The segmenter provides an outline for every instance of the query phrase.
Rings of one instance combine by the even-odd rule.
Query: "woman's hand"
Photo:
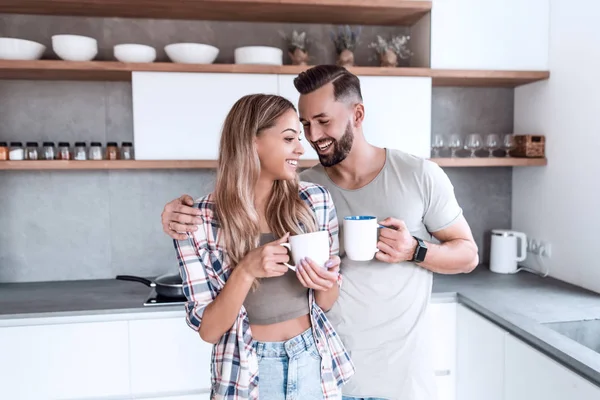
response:
[[[288,267],[282,263],[289,263],[288,249],[280,244],[287,242],[290,233],[287,233],[279,239],[252,250],[241,260],[238,266],[244,270],[252,279],[261,278],[267,278],[281,276],[287,272]]]
[[[339,273],[340,259],[338,256],[334,256],[327,261],[324,267],[318,265],[308,258],[302,260],[300,264],[296,268],[296,273],[299,280],[304,287],[316,290],[317,291],[326,291],[337,285],[337,281]]]

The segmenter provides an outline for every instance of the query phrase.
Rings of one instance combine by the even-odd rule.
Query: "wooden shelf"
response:
[[[163,169],[214,169],[218,166],[216,160],[139,160],[93,161],[89,160],[83,161],[54,161],[38,160],[36,161],[0,161],[0,170],[140,170]],[[434,158],[430,159],[443,167],[496,167],[543,166],[547,165],[547,158],[541,158],[532,159],[526,158]],[[309,168],[317,164],[317,160],[300,160],[300,168]]]
[[[390,25],[401,25],[410,26],[432,10],[431,1],[377,0],[179,0],[175,3],[165,0],[3,0],[0,5],[0,13],[7,13],[107,17],[203,20],[318,23],[335,24]]]
[[[168,160],[164,161],[146,160],[113,160],[115,161],[103,160],[94,161],[92,160],[79,161],[71,160],[67,161],[55,160],[31,160],[29,161],[0,161],[0,170],[127,170],[138,169],[142,170],[147,169],[208,169],[216,167],[216,161],[208,160]]]
[[[533,158],[499,157],[476,157],[472,158],[468,157],[464,158],[460,157],[454,158],[432,158],[431,160],[443,167],[524,167],[543,166],[547,165],[547,158]]]
[[[288,65],[281,66],[226,64],[185,64],[165,62],[147,63],[125,63],[114,61],[99,61],[79,62],[55,60],[16,61],[12,60],[0,60],[0,79],[57,80],[112,81],[130,81],[132,71],[175,72],[225,73],[272,74],[291,74],[295,75],[311,67]],[[549,78],[549,71],[491,71],[469,70],[438,70],[426,68],[351,67],[347,69],[358,76],[387,76],[432,77],[433,86],[484,86],[513,87]]]

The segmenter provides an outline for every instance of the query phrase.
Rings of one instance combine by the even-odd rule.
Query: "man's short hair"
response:
[[[318,89],[331,82],[334,88],[334,99],[337,101],[346,101],[350,100],[354,102],[363,102],[361,91],[359,78],[343,67],[334,65],[317,65],[299,74],[294,80],[294,85],[300,94],[308,94]]]

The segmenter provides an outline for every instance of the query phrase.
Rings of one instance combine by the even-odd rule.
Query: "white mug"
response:
[[[319,266],[324,267],[324,264],[330,259],[329,235],[328,231],[317,231],[309,233],[291,236],[289,238],[289,243],[282,243],[281,246],[288,248],[291,252],[294,265],[284,264],[293,271],[295,271],[297,266],[303,258],[309,258]]]
[[[375,255],[379,250],[377,247],[378,235],[378,229],[384,226],[379,225],[375,216],[346,216],[343,222],[343,230],[344,248],[346,256],[351,260],[358,261],[367,261],[373,259]]]

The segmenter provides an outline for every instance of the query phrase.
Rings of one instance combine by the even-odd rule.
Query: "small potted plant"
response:
[[[337,33],[331,31],[331,37],[334,43],[337,55],[337,65],[345,67],[350,66],[354,66],[354,54],[362,28],[360,27],[353,31],[348,25],[340,27]]]
[[[309,57],[308,52],[308,46],[309,42],[306,36],[306,32],[298,33],[295,29],[290,36],[284,36],[287,46],[288,54],[290,57],[293,65],[307,65]]]
[[[404,35],[394,36],[388,41],[377,35],[377,41],[370,44],[369,47],[374,49],[379,58],[381,68],[382,67],[397,67],[399,59],[409,59],[413,54],[407,46],[410,36]]]

